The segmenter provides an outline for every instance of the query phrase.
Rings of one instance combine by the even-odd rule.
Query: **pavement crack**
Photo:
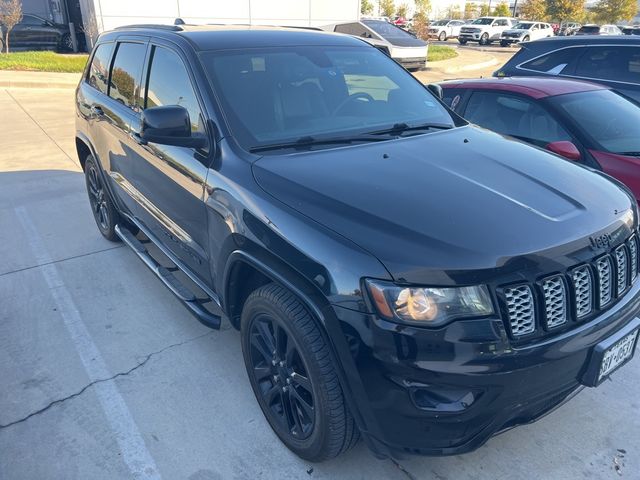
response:
[[[410,472],[402,465],[395,459],[393,457],[389,457],[392,463],[410,480],[417,480],[417,477],[415,476]]]
[[[0,431],[24,422],[35,416],[42,414],[54,406],[63,403],[80,396],[88,389],[97,384],[114,380],[117,378],[127,376],[142,367],[152,358],[168,350],[182,346],[202,338],[215,332],[210,331],[198,336],[190,338],[181,342],[175,343],[167,346],[157,351],[148,354],[144,356],[143,360],[138,363],[127,371],[117,373],[107,378],[94,380],[86,385],[78,391],[65,397],[52,401],[47,405],[21,418],[5,424],[0,424]]]

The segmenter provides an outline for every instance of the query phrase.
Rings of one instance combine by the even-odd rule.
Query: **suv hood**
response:
[[[545,251],[568,256],[567,243],[573,248],[588,248],[590,235],[620,229],[623,217],[632,207],[631,199],[625,191],[599,174],[541,150],[476,127],[469,126],[384,142],[292,154],[261,157],[252,165],[256,181],[266,192],[296,210],[355,242],[379,259],[396,280],[417,283],[451,284],[456,282],[454,272],[500,268],[509,263],[509,258],[525,255],[538,255]]]
[[[503,34],[507,34],[514,33],[520,34],[529,33],[530,31],[526,29],[509,29],[504,31],[503,30]]]

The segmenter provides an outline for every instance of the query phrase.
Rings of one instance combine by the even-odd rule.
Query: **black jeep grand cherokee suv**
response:
[[[439,99],[383,53],[354,37],[305,30],[243,27],[137,26],[102,34],[77,91],[77,150],[85,173],[90,202],[100,231],[109,240],[123,239],[199,320],[217,329],[223,316],[240,330],[247,374],[265,416],[282,441],[301,457],[315,462],[335,456],[352,446],[361,434],[378,456],[398,450],[439,456],[474,450],[498,431],[534,420],[559,405],[582,386],[595,386],[632,356],[639,326],[637,206],[630,194],[606,176],[470,125],[447,109]]]

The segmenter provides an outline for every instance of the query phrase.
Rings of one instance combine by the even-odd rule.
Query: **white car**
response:
[[[431,24],[428,31],[428,36],[431,38],[436,38],[441,41],[445,41],[449,38],[457,38],[459,35],[461,27],[465,24],[464,20],[445,19],[437,21]]]
[[[552,37],[554,34],[553,28],[550,24],[546,23],[530,21],[521,21],[512,28],[504,31],[502,33],[500,41],[501,46],[506,47],[513,43],[526,42],[536,40],[542,38]]]
[[[460,32],[458,39],[459,43],[463,45],[470,41],[477,42],[481,45],[487,45],[494,41],[499,41],[503,31],[512,28],[514,23],[512,18],[504,17],[480,17],[469,24],[462,26]]]
[[[364,19],[358,22],[350,22],[338,24],[333,24],[321,27],[323,30],[355,36],[359,37],[377,47],[386,46],[390,56],[408,70],[415,71],[425,68],[428,49],[427,43],[419,39],[414,35],[390,23],[379,20]]]

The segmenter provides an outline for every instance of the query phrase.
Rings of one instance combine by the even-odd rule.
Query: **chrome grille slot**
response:
[[[519,286],[505,288],[504,293],[506,301],[509,320],[511,331],[514,336],[522,336],[534,332],[535,328],[535,309],[532,291],[528,285],[521,285]]]
[[[571,275],[573,283],[575,297],[576,313],[577,318],[579,319],[591,313],[593,301],[592,300],[592,280],[590,271],[587,266],[583,266],[574,270]]]
[[[600,257],[596,262],[596,266],[598,278],[599,290],[599,307],[601,308],[607,305],[611,300],[613,295],[612,294],[612,264],[609,256]]]
[[[638,274],[638,248],[637,239],[634,234],[628,241],[627,243],[629,251],[630,275],[631,283],[635,280]]]
[[[559,275],[552,278],[544,280],[542,286],[544,294],[545,306],[545,317],[547,328],[557,327],[567,322],[567,299],[564,281]]]
[[[615,251],[616,273],[616,293],[618,297],[623,293],[626,288],[627,284],[627,279],[628,265],[627,254],[624,245],[620,245]]]

